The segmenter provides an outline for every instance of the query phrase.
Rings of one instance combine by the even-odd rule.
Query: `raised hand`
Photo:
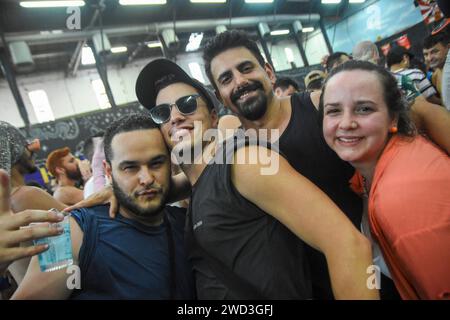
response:
[[[53,212],[40,210],[27,210],[17,213],[12,213],[10,206],[10,189],[9,178],[5,170],[0,169],[0,273],[4,273],[9,265],[14,261],[25,257],[29,257],[42,252],[48,249],[48,245],[41,245],[22,247],[19,245],[23,242],[29,241],[50,236],[54,236],[62,233],[62,230],[54,228],[49,225],[42,225],[34,227],[20,228],[30,226],[30,223],[54,223],[62,221],[64,217],[62,213],[57,214]]]

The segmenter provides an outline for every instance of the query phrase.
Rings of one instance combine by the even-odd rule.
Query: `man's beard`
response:
[[[267,97],[263,90],[263,85],[259,82],[255,82],[244,87],[240,88],[231,95],[230,99],[234,105],[238,108],[239,114],[250,121],[254,121],[262,118],[267,110]],[[238,100],[242,94],[246,92],[251,92],[256,91],[257,93],[256,97],[248,98],[245,102],[241,103]]]
[[[19,172],[22,174],[30,174],[35,173],[38,169],[33,160],[33,156],[32,154],[29,158],[25,152],[24,152],[16,164],[17,164],[19,168]]]
[[[113,192],[117,200],[119,205],[127,209],[132,213],[137,216],[143,218],[152,218],[158,216],[165,205],[169,193],[170,187],[169,185],[169,190],[162,190],[160,202],[156,207],[143,208],[137,204],[137,200],[134,198],[128,195],[121,189],[112,177],[112,182]]]
[[[75,181],[80,181],[82,178],[81,172],[78,166],[77,166],[76,170],[70,171],[66,169],[66,174],[69,179]]]

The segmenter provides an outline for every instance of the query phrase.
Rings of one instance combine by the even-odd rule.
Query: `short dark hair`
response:
[[[347,53],[343,52],[335,52],[328,57],[326,65],[326,68],[328,72],[331,72],[333,66],[336,62],[340,62],[342,56],[347,56],[345,57],[352,58]]]
[[[255,41],[251,40],[250,36],[244,31],[240,30],[228,30],[224,32],[217,35],[206,43],[203,53],[203,58],[205,66],[205,71],[213,87],[218,90],[211,72],[211,63],[212,59],[221,53],[229,49],[241,47],[244,47],[250,51],[255,57],[261,66],[264,67],[265,61]]]
[[[322,93],[320,100],[319,110],[322,117],[324,113],[324,103],[323,98],[325,94],[327,85],[331,78],[340,73],[346,71],[360,70],[372,72],[376,75],[379,80],[383,90],[384,100],[388,108],[388,111],[391,117],[398,116],[398,132],[406,136],[414,136],[416,133],[416,128],[408,114],[407,102],[397,85],[397,81],[391,73],[379,66],[367,61],[363,61],[351,60],[353,61],[348,61],[341,65],[333,69],[327,78],[323,86]]]
[[[110,165],[113,155],[111,144],[113,139],[117,134],[139,130],[155,129],[159,129],[158,125],[153,121],[149,115],[142,113],[135,113],[122,117],[114,122],[109,126],[105,132],[104,139],[104,144],[105,158]]]
[[[449,42],[449,36],[448,27],[447,30],[444,30],[436,34],[432,35],[429,36],[425,38],[423,46],[424,49],[430,49],[436,45],[440,43],[444,46],[447,46]]]
[[[274,89],[279,87],[280,88],[283,90],[287,90],[289,87],[290,86],[295,87],[293,88],[297,91],[299,90],[299,86],[297,82],[293,79],[288,77],[278,77],[274,85]]]

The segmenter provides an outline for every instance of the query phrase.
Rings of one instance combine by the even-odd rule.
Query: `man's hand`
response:
[[[25,257],[29,257],[40,253],[48,249],[48,245],[39,245],[35,246],[21,247],[20,243],[46,237],[58,235],[63,231],[47,226],[43,226],[20,229],[27,226],[31,223],[45,222],[54,223],[62,221],[64,217],[61,213],[57,214],[53,212],[40,210],[27,210],[13,214],[10,207],[10,189],[9,178],[6,172],[0,169],[0,274],[4,273],[10,264],[14,261]]]
[[[110,207],[109,214],[111,218],[115,218],[118,209],[118,205],[117,200],[113,193],[112,186],[105,186],[103,189],[93,194],[87,198],[75,204],[64,209],[65,212],[69,212],[73,210],[81,208],[90,207],[103,204],[110,203]]]

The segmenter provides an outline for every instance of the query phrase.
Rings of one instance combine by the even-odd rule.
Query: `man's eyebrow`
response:
[[[155,157],[152,158],[152,160],[151,158],[149,162],[151,163],[161,161],[165,161],[167,158],[167,156],[162,154],[160,155],[159,155]]]
[[[126,160],[124,161],[123,161],[119,163],[119,167],[122,167],[132,165],[137,165],[138,163],[138,161]]]

